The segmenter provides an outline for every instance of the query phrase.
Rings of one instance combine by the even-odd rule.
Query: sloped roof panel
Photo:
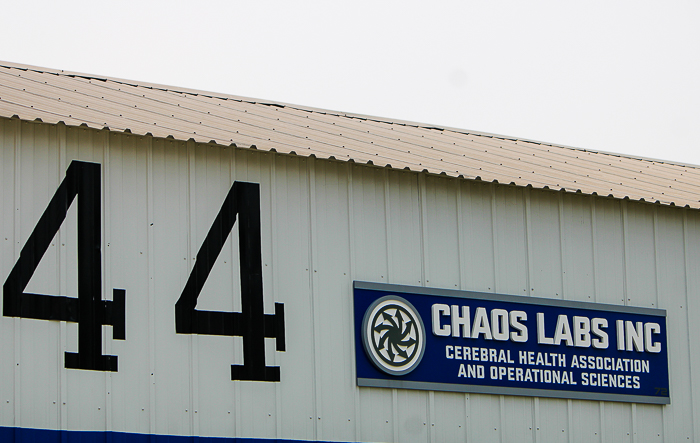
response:
[[[700,167],[579,149],[497,135],[376,117],[357,115],[207,92],[34,67],[0,61],[0,116],[92,127],[186,140],[231,145],[323,158],[331,158],[451,176],[578,192],[700,208]]]

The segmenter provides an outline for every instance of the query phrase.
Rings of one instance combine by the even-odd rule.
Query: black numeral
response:
[[[668,389],[666,388],[655,387],[655,395],[667,396],[668,394]]]
[[[113,301],[102,300],[101,251],[101,168],[99,164],[73,161],[66,172],[66,176],[55,193],[23,248],[17,261],[3,287],[3,316],[60,321],[77,322],[79,326],[78,333],[78,353],[65,352],[65,368],[106,371],[117,371],[117,356],[102,354],[102,325],[113,325],[113,339],[125,340],[125,290],[113,289]],[[78,199],[78,298],[51,295],[23,293],[54,237],[66,217],[68,210],[77,195]]]
[[[264,314],[260,220],[260,189],[257,183],[234,182],[197,255],[195,264],[175,308],[177,333],[229,336],[243,336],[244,364],[231,366],[231,380],[280,381],[280,367],[265,366],[264,338],[276,338],[276,350],[285,351],[284,309],[282,303],[275,303],[275,314]],[[241,295],[242,301],[242,312],[201,311],[196,309],[197,299],[238,217]]]

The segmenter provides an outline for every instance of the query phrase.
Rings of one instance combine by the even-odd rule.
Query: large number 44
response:
[[[101,253],[101,168],[99,164],[73,161],[60,185],[23,248],[17,261],[3,287],[3,315],[7,316],[78,323],[78,353],[65,352],[65,368],[107,371],[117,371],[117,356],[102,354],[102,325],[113,325],[113,339],[125,340],[125,290],[113,289],[113,301],[102,300]],[[263,299],[259,184],[234,182],[197,255],[197,259],[175,309],[176,332],[182,334],[242,336],[244,365],[231,365],[231,380],[280,381],[279,367],[265,366],[265,338],[275,338],[277,351],[285,351],[284,304],[275,303],[275,314],[264,314]],[[25,289],[65,218],[69,208],[77,195],[78,201],[78,297],[25,293]],[[238,217],[242,313],[196,310],[197,299]]]

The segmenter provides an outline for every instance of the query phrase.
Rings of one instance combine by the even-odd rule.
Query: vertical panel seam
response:
[[[154,202],[153,197],[153,137],[149,135],[146,139],[147,143],[147,214],[148,279],[148,294],[149,316],[149,369],[150,373],[149,384],[149,425],[151,434],[156,432],[155,419],[155,354],[156,350],[155,341],[155,294],[154,271],[155,262],[154,255],[154,242],[152,229],[150,227],[153,222],[154,214],[153,206]]]
[[[684,260],[685,282],[685,295],[686,319],[688,326],[688,346],[689,364],[690,386],[690,411],[692,419],[692,441],[698,434],[698,419],[694,418],[697,412],[693,398],[697,391],[695,380],[697,376],[693,378],[692,357],[692,341],[690,337],[690,327],[691,323],[689,298],[690,284],[690,275],[688,251],[689,251],[688,238],[688,209],[683,208],[683,238]]]
[[[467,442],[473,442],[473,435],[471,423],[470,421],[471,411],[470,395],[468,393],[464,395],[465,407],[465,421],[464,432],[465,438]]]
[[[194,255],[198,249],[195,243],[196,239],[195,193],[196,189],[195,172],[195,150],[196,146],[194,140],[187,140],[188,176],[188,254],[188,276],[193,268]],[[196,334],[188,334],[187,338],[189,355],[189,388],[188,392],[189,396],[188,401],[189,408],[187,411],[188,424],[190,428],[190,434],[194,435],[194,412],[195,402],[194,398],[195,394],[195,378],[194,368],[196,356],[195,353],[195,346]]]
[[[390,190],[387,167],[382,170],[382,177],[384,200],[385,229],[386,247],[386,256],[387,264],[385,281],[388,283],[393,283],[393,274],[392,270],[393,262],[392,254],[393,248],[391,231]],[[399,442],[398,415],[398,392],[395,388],[391,390],[392,396],[392,438],[394,442]]]
[[[67,370],[64,365],[64,358],[67,342],[67,327],[66,322],[61,321],[59,327],[60,343],[61,343],[59,355],[60,387],[59,409],[60,411],[60,429],[67,430],[67,406],[63,403],[67,403],[68,394],[67,391]],[[67,137],[65,124],[59,123],[57,127],[57,131],[59,147],[59,166],[57,189],[60,184],[67,168],[67,160],[66,149]],[[59,289],[61,294],[65,294],[67,289],[66,271],[67,267],[67,255],[66,248],[60,246],[59,273]],[[64,244],[66,233],[59,229],[59,245]]]
[[[659,278],[659,259],[658,236],[658,209],[655,205],[653,208],[653,238],[654,260],[654,269],[655,291],[655,307],[659,307],[659,295],[660,291]]]
[[[493,261],[493,288],[492,292],[497,293],[497,289],[499,273],[499,265],[497,255],[498,241],[495,223],[497,207],[496,202],[496,190],[494,184],[489,184],[491,211],[491,231],[492,235]]]
[[[526,264],[527,272],[527,288],[526,292],[528,296],[532,296],[532,291],[534,288],[534,279],[532,266],[534,261],[532,249],[532,232],[531,209],[531,189],[526,187],[524,191],[525,199],[525,230],[526,228],[525,237],[525,242],[527,262]]]
[[[323,409],[319,386],[319,372],[320,362],[319,349],[320,343],[318,335],[317,326],[319,321],[317,311],[316,289],[318,285],[315,259],[317,259],[317,242],[314,236],[317,235],[316,214],[316,196],[315,187],[316,183],[315,158],[311,157],[307,159],[307,180],[309,203],[308,209],[309,223],[309,274],[310,296],[310,314],[312,321],[311,330],[314,344],[313,349],[313,359],[314,363],[313,370],[314,390],[313,394],[314,402],[314,414],[317,418],[313,420],[314,438],[318,440],[322,438],[323,433],[320,413]]]
[[[526,266],[527,272],[526,274],[527,282],[526,292],[528,296],[532,296],[532,284],[533,286],[532,265],[533,261],[531,243],[531,234],[532,230],[531,225],[531,189],[528,187],[523,190],[525,201],[524,209],[525,225]],[[540,429],[540,417],[539,398],[535,396],[533,411],[534,428],[533,432],[535,442],[539,441]],[[494,255],[496,253],[494,249]]]
[[[349,242],[349,274],[351,283],[355,281],[356,264],[355,261],[355,235],[354,212],[353,169],[352,163],[346,163],[347,171],[348,212]],[[361,420],[359,419],[361,412],[360,388],[356,385],[357,371],[356,373],[357,364],[354,352],[352,360],[352,375],[355,382],[354,391],[354,410],[355,414],[354,418],[355,436],[356,441],[360,440],[362,433]],[[354,334],[351,334],[351,341],[356,348],[359,344],[354,342]],[[351,308],[353,307],[354,291],[350,302]],[[349,309],[350,316],[352,316],[353,309]],[[351,318],[351,325],[354,320]]]
[[[505,417],[505,395],[499,395],[499,434],[499,440],[502,442],[507,442],[504,423],[506,422]]]
[[[598,250],[597,245],[597,226],[596,201],[595,197],[590,197],[590,204],[591,231],[592,249],[593,275],[593,301],[597,303],[599,284],[598,280],[599,276],[597,254]],[[605,405],[603,401],[598,401],[600,429],[600,442],[604,441],[605,435],[604,429],[605,429],[604,423],[605,415],[604,411]]]
[[[426,177],[424,173],[418,173],[418,180],[419,205],[420,217],[419,221],[420,227],[421,272],[421,286],[426,286],[429,279],[429,267],[427,239],[427,190]]]
[[[558,193],[558,224],[560,247],[559,247],[561,271],[560,275],[561,291],[561,299],[564,300],[571,296],[568,292],[568,284],[566,275],[566,252],[564,230],[564,208],[563,193]]]
[[[557,199],[558,205],[558,214],[559,246],[561,273],[560,272],[561,292],[561,299],[564,300],[570,297],[568,290],[567,278],[565,275],[567,269],[566,262],[566,254],[564,230],[564,194],[560,192]],[[573,443],[573,437],[572,433],[573,423],[573,401],[567,398],[567,439],[569,443]]]
[[[435,409],[435,391],[429,391],[428,400],[428,408],[431,413],[429,419],[430,427],[428,427],[429,439],[431,443],[435,443],[436,439],[435,424],[435,417],[433,413],[432,413]]]
[[[14,210],[14,261],[18,258],[20,253],[21,231],[20,203],[21,195],[20,191],[21,183],[21,120],[13,119],[14,133],[14,175]],[[20,332],[21,326],[21,319],[15,316],[14,321],[14,358],[15,362],[14,373],[14,427],[21,427],[21,383],[20,358],[21,354],[20,350],[21,342]]]
[[[623,300],[622,298],[623,305],[628,306],[629,286],[629,238],[628,209],[626,200],[620,201],[623,236]],[[630,424],[633,428],[635,420],[632,408],[630,406],[630,416],[631,422]]]
[[[629,262],[629,241],[628,237],[629,233],[628,224],[628,215],[627,202],[624,200],[620,202],[622,219],[623,243],[623,273],[624,271],[623,280],[623,305],[628,305],[627,301],[629,288],[629,268],[628,270]]]
[[[534,442],[539,442],[541,433],[540,430],[540,416],[539,397],[534,397],[533,402],[533,421],[534,419],[533,428]]]
[[[193,436],[200,436],[200,423],[198,411],[199,409],[199,366],[200,358],[199,345],[200,339],[199,334],[191,334],[192,353],[193,357],[191,363],[191,370],[192,390],[191,395],[192,407],[189,412],[191,419],[192,426],[191,430]],[[191,139],[194,162],[193,163],[193,170],[196,171],[196,151],[197,143]],[[197,243],[193,244],[193,253],[197,255],[200,245],[207,236],[205,231],[202,241]],[[203,154],[203,164],[205,180],[208,174],[207,167],[207,154]],[[192,189],[196,200],[196,189]],[[208,191],[207,184],[203,187]],[[206,150],[206,144],[201,147]],[[192,205],[196,212],[196,205]]]
[[[111,238],[111,212],[109,208],[110,183],[109,166],[110,146],[109,131],[103,129],[97,133],[102,134],[103,142],[103,151],[102,178],[103,182],[102,191],[102,214],[101,221],[103,237],[101,241],[101,247],[103,251],[102,272],[104,277],[102,291],[106,299],[110,293],[109,289],[112,285],[111,264],[111,258],[110,249],[106,247]],[[113,427],[112,413],[113,409],[111,400],[112,380],[112,372],[106,372],[105,401],[105,431],[111,431]],[[112,355],[112,337],[108,334],[103,334],[103,338],[105,342],[105,347],[104,352],[108,355]]]
[[[593,273],[593,301],[597,303],[597,300],[599,284],[598,280],[599,276],[597,254],[597,241],[596,202],[595,198],[591,198],[590,201],[591,227],[592,249]]]
[[[388,169],[384,168],[382,171],[382,176],[384,200],[385,229],[386,247],[386,272],[385,281],[388,283],[396,283],[392,280],[393,276],[393,256],[392,258],[393,245],[391,227],[391,215],[390,192],[388,173]]]
[[[429,261],[427,223],[427,176],[423,173],[418,173],[419,214],[420,216],[419,223],[420,228],[421,274],[421,285],[427,288],[429,280]],[[434,397],[434,391],[430,391],[428,398],[427,412],[428,412],[427,422],[430,426],[427,426],[427,435],[430,441],[434,443],[434,429],[432,425],[434,421],[434,411],[431,407],[435,404],[429,400]],[[394,427],[399,427],[397,422]]]
[[[659,280],[659,272],[658,265],[659,261],[658,246],[658,209],[655,205],[652,210],[653,214],[652,220],[653,226],[654,273],[655,287],[655,297],[656,307],[659,308],[659,295],[660,291]],[[664,439],[666,438],[667,418],[666,408],[662,407],[661,409],[662,419],[662,424],[664,432]],[[669,380],[669,391],[673,382],[673,381],[672,376]],[[671,360],[669,357],[668,362],[669,368],[670,370]],[[634,429],[635,433],[636,435],[636,429]]]
[[[241,414],[242,410],[241,403],[242,399],[241,388],[241,383],[237,381],[232,381],[233,386],[234,404],[233,418],[234,435],[238,436],[242,434],[242,421]],[[235,182],[236,178],[237,155],[245,155],[245,152],[236,148],[232,148],[231,153],[231,158],[230,171],[232,182]],[[235,267],[237,251],[232,247],[231,256],[232,275],[235,275],[235,270],[232,268]],[[191,155],[192,174],[190,175],[194,188],[194,162],[195,158],[194,149],[194,141]],[[233,245],[236,237],[230,232],[232,245]],[[194,191],[192,191],[192,206],[194,209]],[[190,232],[196,232],[194,224],[190,228]],[[235,340],[233,346],[234,355],[236,355],[236,347]],[[190,219],[195,220],[194,212],[193,211]],[[231,284],[236,284],[234,277]],[[235,300],[231,302],[235,307]],[[192,244],[193,250],[196,245]],[[238,284],[240,287],[240,280]]]
[[[268,158],[270,159],[270,204],[271,256],[270,260],[272,268],[272,272],[271,293],[273,297],[273,301],[281,299],[277,291],[279,287],[278,256],[277,258],[278,238],[276,226],[277,220],[277,201],[276,162],[277,156],[271,153]],[[282,424],[281,383],[275,383],[275,411],[276,415],[275,426],[275,435],[277,439],[281,439]],[[281,367],[280,361],[281,357],[277,351],[273,356],[275,365]],[[229,181],[233,182],[234,165],[231,163],[230,172],[231,176]],[[233,160],[233,151],[231,157]]]
[[[463,221],[462,194],[462,180],[454,180],[456,191],[457,220],[458,254],[458,267],[459,271],[458,276],[458,289],[463,290],[466,283],[466,278],[464,266],[464,252],[466,248],[464,244],[465,240],[463,231],[464,219]]]
[[[606,415],[605,414],[605,402],[601,401],[599,402],[600,406],[600,410],[599,408],[600,414],[601,427],[600,432],[601,432],[600,439],[601,443],[606,441],[605,420]]]

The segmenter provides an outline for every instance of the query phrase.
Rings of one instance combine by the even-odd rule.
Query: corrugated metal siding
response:
[[[695,166],[644,160],[470,131],[378,118],[254,100],[245,98],[73,73],[0,62],[0,116],[55,123],[62,122],[72,126],[84,125],[164,138],[249,147],[321,158],[332,158],[432,173],[486,181],[578,192],[700,208],[700,169]]]
[[[698,386],[700,351],[693,337],[700,336],[700,214],[696,211],[587,196],[498,185],[360,165],[82,128],[0,119],[0,180],[2,196],[0,276],[6,278],[26,240],[73,158],[103,164],[103,286],[127,289],[127,341],[115,341],[105,334],[104,351],[119,355],[119,373],[109,373],[63,369],[63,351],[77,348],[76,325],[60,322],[0,317],[0,425],[56,429],[129,431],[144,433],[351,441],[439,442],[444,441],[627,442],[697,441],[700,405]],[[669,406],[367,388],[355,387],[351,288],[353,279],[662,308],[668,311],[671,402]],[[281,365],[281,383],[231,382],[229,364],[242,362],[240,338],[174,334],[174,308],[200,245],[233,180],[261,183],[265,310],[272,313],[275,300],[286,305],[287,352],[266,351],[268,363]],[[73,208],[29,286],[32,291],[76,295],[76,212]],[[239,310],[237,236],[231,236],[201,295],[200,309]]]

